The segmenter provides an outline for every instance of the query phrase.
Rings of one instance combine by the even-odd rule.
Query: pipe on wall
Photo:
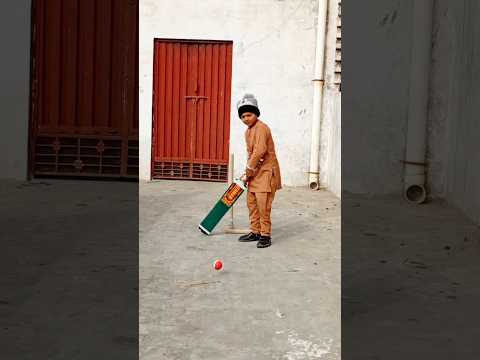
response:
[[[427,133],[429,78],[431,55],[433,0],[423,0],[421,1],[413,1],[412,51],[411,56],[410,87],[408,117],[408,128],[407,132],[404,177],[404,196],[407,201],[418,204],[422,203],[427,199],[425,168]]]
[[[317,29],[316,42],[315,63],[313,84],[314,84],[313,108],[312,123],[312,136],[310,156],[309,183],[310,190],[318,190],[320,187],[319,167],[320,147],[320,134],[322,115],[322,110],[324,82],[325,54],[326,36],[327,18],[328,0],[318,0],[318,7]]]

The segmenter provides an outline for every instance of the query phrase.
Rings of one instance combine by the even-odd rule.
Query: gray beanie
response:
[[[259,110],[257,101],[253,94],[248,94],[248,93],[244,95],[242,99],[238,101],[237,106],[238,114],[240,118],[244,112],[251,112],[255,114],[256,114],[257,118],[260,114],[260,110]]]

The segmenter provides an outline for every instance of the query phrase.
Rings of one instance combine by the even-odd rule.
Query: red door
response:
[[[30,137],[30,175],[46,175],[110,177],[138,177],[138,11],[138,0],[33,0],[32,95]]]
[[[152,179],[166,178],[195,179],[211,181],[227,181],[230,125],[230,111],[232,64],[232,41],[200,41],[155,39],[154,47],[154,70],[152,156]]]

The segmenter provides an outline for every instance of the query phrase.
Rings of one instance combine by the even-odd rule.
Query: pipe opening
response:
[[[318,190],[319,188],[319,183],[315,181],[311,182],[310,181],[309,188],[312,190]]]
[[[421,185],[410,185],[405,191],[405,196],[407,200],[413,203],[419,204],[423,203],[426,199],[426,192],[425,188]]]

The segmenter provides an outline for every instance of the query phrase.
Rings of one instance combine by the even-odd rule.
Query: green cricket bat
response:
[[[198,227],[202,233],[206,235],[210,235],[213,230],[223,217],[238,199],[247,188],[243,181],[239,179],[235,179],[233,183],[229,187],[217,202],[208,214],[199,225]]]

